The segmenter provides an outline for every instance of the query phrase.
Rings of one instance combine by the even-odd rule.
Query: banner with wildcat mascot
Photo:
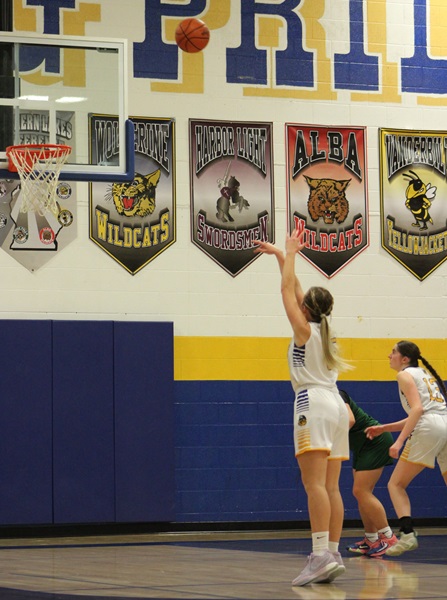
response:
[[[300,253],[329,279],[335,275],[369,245],[367,180],[366,159],[366,127],[328,127],[294,124],[286,124],[286,149],[288,221],[290,230],[297,228],[305,231],[305,248]]]
[[[175,163],[174,123],[173,119],[130,117],[134,125],[135,135],[135,175],[133,181],[118,183],[95,182],[90,184],[90,238],[133,276],[176,241]],[[119,147],[118,130],[118,120],[116,116],[104,115],[90,115],[90,164],[117,164]]]
[[[256,239],[274,242],[274,207],[272,137],[272,123],[208,121],[190,120],[189,138],[190,142],[191,210],[192,242],[234,278],[261,255],[254,253]]]
[[[380,174],[382,247],[418,279],[422,281],[447,259],[447,213],[444,195],[447,166],[447,137],[445,133],[437,131],[417,131],[380,129]]]

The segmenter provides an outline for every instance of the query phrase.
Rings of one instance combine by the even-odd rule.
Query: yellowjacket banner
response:
[[[380,137],[380,176],[381,228],[382,247],[416,277],[422,281],[447,259],[447,204],[441,200],[446,188],[446,158],[447,136],[446,132],[380,129],[379,133]]]

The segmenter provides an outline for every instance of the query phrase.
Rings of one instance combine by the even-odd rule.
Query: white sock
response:
[[[312,534],[312,550],[315,555],[322,555],[328,550],[329,540],[329,532],[327,531],[325,532],[317,532]]]
[[[389,540],[393,535],[393,533],[390,527],[388,526],[384,528],[379,530],[377,533],[385,535]]]
[[[328,548],[331,553],[337,553],[339,549],[339,543],[335,542],[329,541]]]
[[[379,537],[377,532],[371,533],[365,532],[365,536],[369,542],[373,543],[377,541]]]

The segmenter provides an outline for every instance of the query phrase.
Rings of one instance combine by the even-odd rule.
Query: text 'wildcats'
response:
[[[160,222],[147,224],[140,226],[128,226],[109,220],[109,213],[98,208],[95,210],[96,216],[96,223],[98,234],[98,239],[111,245],[111,246],[136,249],[143,248],[147,248],[161,244],[167,241],[170,235],[170,214],[168,210],[160,214]]]

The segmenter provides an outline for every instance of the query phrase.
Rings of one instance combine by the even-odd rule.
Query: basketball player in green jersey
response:
[[[359,512],[363,523],[365,532],[364,539],[348,546],[347,550],[354,553],[366,555],[373,558],[381,556],[393,545],[398,541],[389,526],[385,510],[381,502],[374,494],[374,489],[383,472],[384,466],[393,465],[394,461],[389,455],[389,448],[394,442],[393,436],[389,433],[384,433],[373,440],[369,440],[364,432],[367,427],[380,424],[379,422],[360,408],[345,391],[340,390],[340,394],[346,404],[350,418],[349,444],[352,455],[354,484],[353,485],[353,495],[357,499]]]

